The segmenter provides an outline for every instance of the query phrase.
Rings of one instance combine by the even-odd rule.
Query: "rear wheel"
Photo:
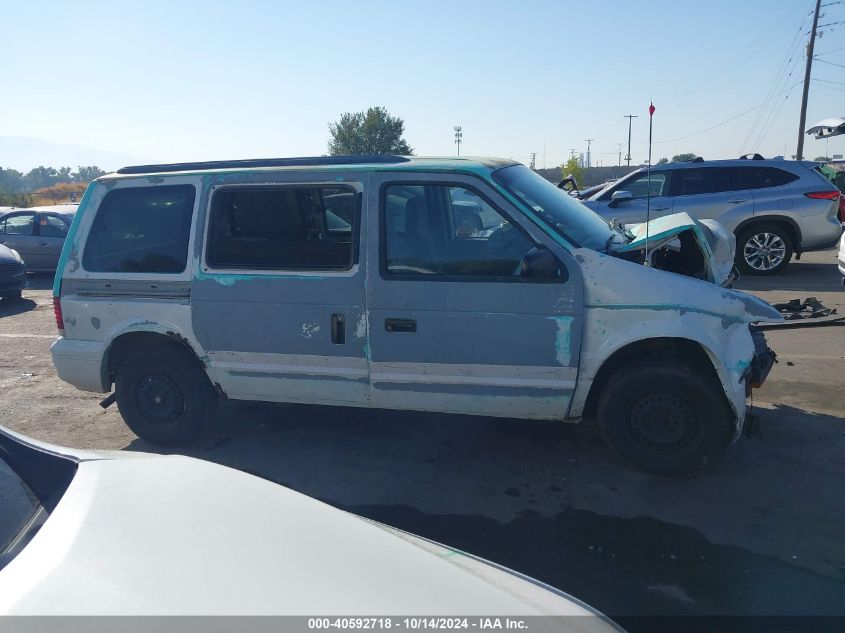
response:
[[[135,353],[128,356],[117,372],[115,392],[118,408],[127,426],[140,437],[155,444],[170,445],[185,444],[197,434],[205,421],[213,412],[215,401],[214,392],[206,375],[195,360],[181,350],[166,347]]]
[[[737,238],[736,264],[742,273],[748,275],[770,275],[780,272],[789,262],[793,254],[793,246],[790,234],[783,226],[775,224],[757,224],[744,229]]]
[[[607,444],[617,455],[640,469],[663,475],[687,475],[696,473],[712,463],[729,445],[733,431],[733,414],[725,400],[721,386],[716,379],[705,375],[695,368],[673,365],[668,362],[644,361],[623,368],[611,377],[603,390],[598,406],[598,424]]]

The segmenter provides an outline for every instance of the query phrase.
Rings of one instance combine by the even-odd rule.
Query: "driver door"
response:
[[[560,420],[567,415],[576,380],[583,315],[582,287],[575,263],[566,252],[518,213],[484,181],[458,175],[401,174],[384,172],[371,175],[367,242],[378,247],[368,249],[367,303],[372,404],[376,407]],[[558,275],[542,278],[520,276],[522,257],[539,246],[548,248],[558,259]]]

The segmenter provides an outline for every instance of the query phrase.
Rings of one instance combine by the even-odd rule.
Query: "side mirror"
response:
[[[556,257],[549,251],[543,247],[537,247],[530,250],[523,258],[520,265],[520,275],[524,278],[553,279],[562,281],[566,281],[566,277],[565,270]]]
[[[629,201],[633,199],[633,194],[629,191],[617,191],[612,194],[610,202],[608,203],[608,207],[612,208],[616,208],[620,203]]]

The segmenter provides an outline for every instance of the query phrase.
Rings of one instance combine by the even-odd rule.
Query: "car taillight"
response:
[[[59,297],[53,297],[53,303],[56,325],[60,335],[64,336],[65,333],[62,312],[61,301]]]
[[[839,201],[839,205],[838,218],[841,223],[845,224],[845,196],[841,196]]]
[[[804,194],[806,197],[816,199],[823,199],[834,200],[838,199],[841,195],[839,191],[834,190],[832,191],[827,191],[809,192]]]

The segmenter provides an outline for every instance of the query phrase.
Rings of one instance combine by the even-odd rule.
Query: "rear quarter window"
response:
[[[196,189],[191,185],[166,185],[150,187],[132,187],[113,190],[107,193],[99,207],[88,236],[83,255],[83,267],[89,272],[134,273],[180,273],[186,269],[189,236]]]
[[[772,167],[757,166],[759,167],[744,167],[738,168],[737,177],[740,189],[760,189],[781,186],[792,182],[798,180],[799,176],[784,170]]]

